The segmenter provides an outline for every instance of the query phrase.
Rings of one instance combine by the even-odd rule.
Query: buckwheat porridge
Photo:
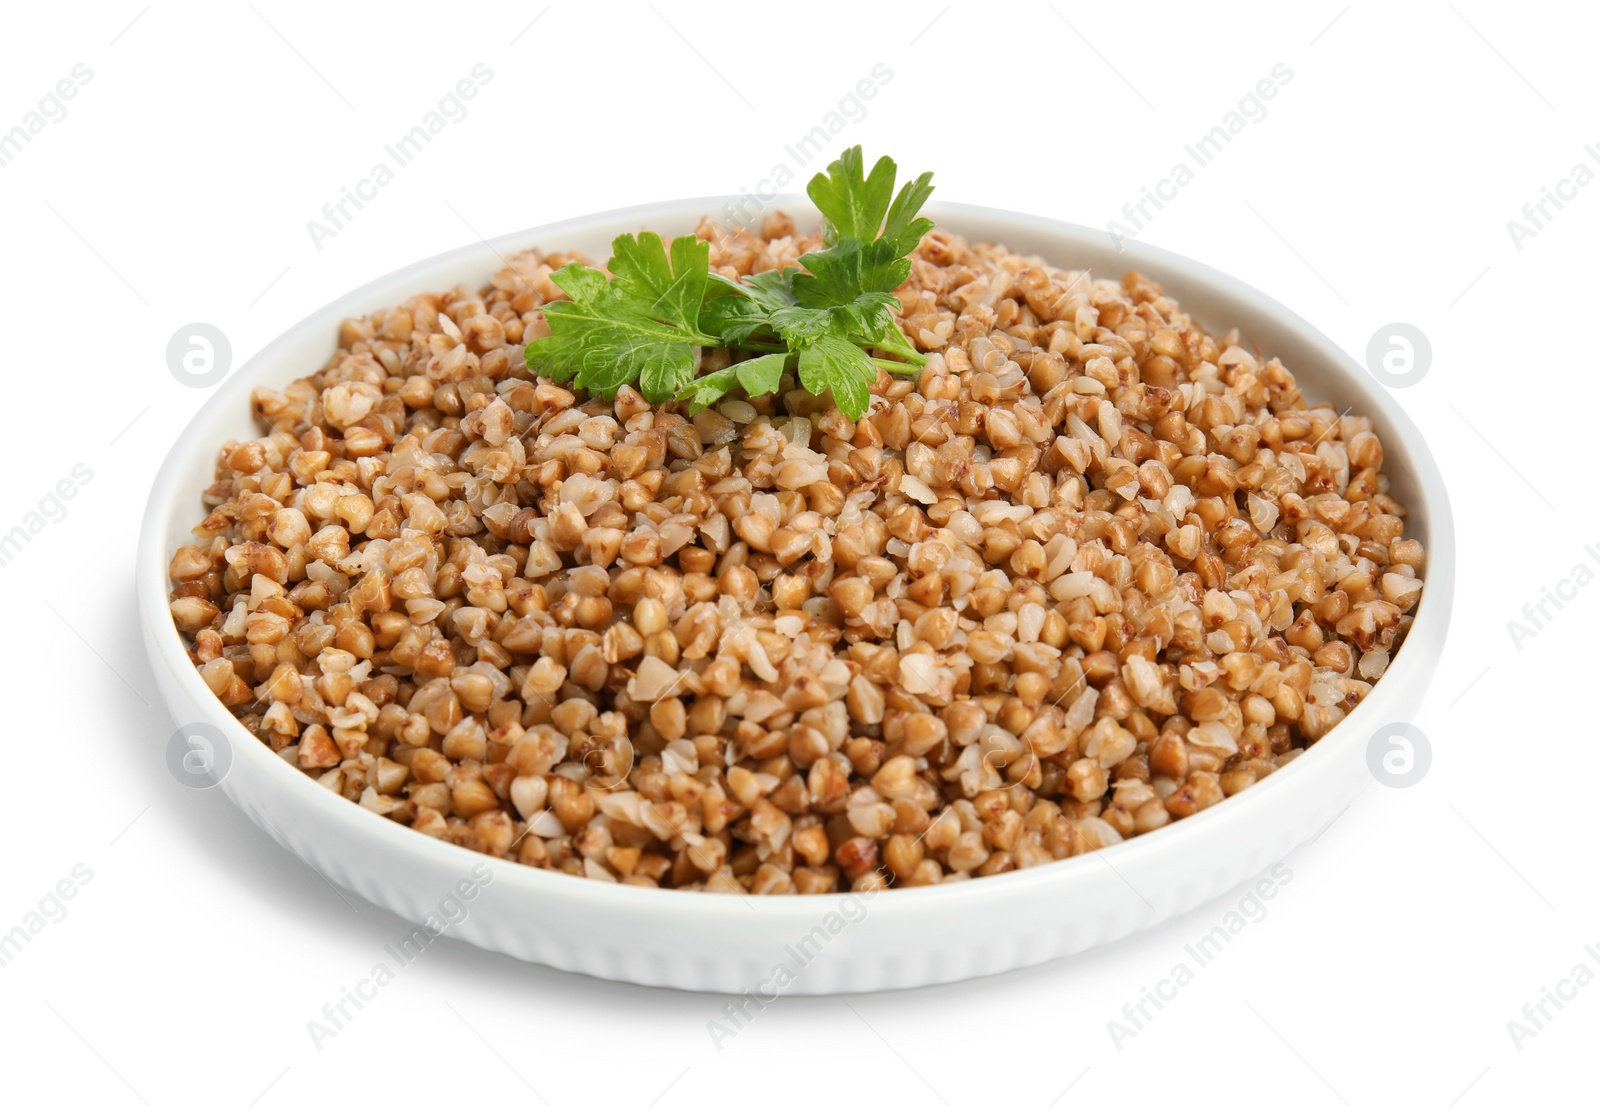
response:
[[[328,790],[422,834],[531,866],[624,884],[770,895],[932,885],[1035,867],[1148,833],[1222,802],[1282,768],[1335,727],[1384,673],[1422,592],[1423,545],[1405,536],[1405,508],[1389,495],[1380,441],[1367,419],[1303,398],[1289,369],[1230,334],[1207,333],[1148,277],[1098,278],[935,229],[913,238],[896,320],[925,363],[909,377],[881,368],[859,421],[784,371],[774,393],[730,389],[708,408],[650,401],[626,384],[609,400],[531,372],[524,346],[552,330],[543,307],[566,296],[551,275],[575,257],[529,250],[509,259],[485,287],[430,292],[343,324],[328,362],[285,389],[254,391],[259,437],[222,445],[195,539],[171,558],[172,615],[206,684],[259,741]],[[700,225],[712,270],[729,280],[792,266],[824,242],[776,213],[756,232]],[[738,370],[729,349],[696,346],[694,374]]]

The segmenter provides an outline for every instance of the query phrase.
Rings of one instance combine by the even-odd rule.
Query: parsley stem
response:
[[[920,370],[920,365],[902,360],[896,360],[873,356],[872,360],[874,364],[892,373],[903,374],[913,374]]]
[[[926,357],[912,346],[897,325],[870,346],[900,355],[920,367],[926,361]]]

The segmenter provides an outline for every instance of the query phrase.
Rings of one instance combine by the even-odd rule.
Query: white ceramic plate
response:
[[[137,591],[145,639],[162,694],[177,724],[210,724],[225,738],[229,765],[220,787],[247,815],[328,879],[409,920],[517,958],[610,979],[700,991],[821,994],[915,987],[1006,971],[1084,951],[1185,912],[1262,870],[1330,823],[1368,780],[1366,746],[1381,726],[1410,720],[1430,680],[1445,638],[1453,592],[1453,528],[1446,490],[1421,434],[1387,392],[1327,338],[1276,301],[1208,267],[1133,240],[1114,250],[1103,232],[1058,221],[969,206],[935,205],[928,212],[943,226],[976,240],[998,241],[1062,267],[1089,267],[1105,278],[1137,268],[1159,281],[1193,316],[1219,333],[1237,325],[1248,342],[1285,361],[1310,398],[1370,416],[1381,437],[1394,493],[1411,509],[1407,532],[1426,545],[1425,591],[1407,640],[1370,696],[1298,761],[1212,809],[1102,851],[1024,871],[962,883],[857,896],[746,897],[612,885],[498,861],[415,832],[323,789],[251,736],[210,693],[188,660],[168,613],[167,560],[204,514],[198,495],[212,480],[216,450],[225,439],[257,436],[248,400],[255,385],[282,386],[319,368],[334,348],[340,320],[462,282],[485,283],[499,264],[479,243],[404,268],[331,303],[284,333],[222,383],[176,443],[153,485],[140,539]],[[505,256],[529,246],[580,250],[603,260],[615,235],[645,229],[682,235],[733,198],[712,197],[657,204],[591,216],[500,237],[490,245]],[[776,203],[809,227],[817,212],[804,198],[782,198]]]

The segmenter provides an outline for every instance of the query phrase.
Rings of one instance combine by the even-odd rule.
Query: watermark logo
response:
[[[869,111],[866,102],[875,98],[882,87],[886,86],[894,79],[894,73],[886,64],[879,62],[872,66],[868,76],[861,78],[813,128],[794,142],[783,147],[785,158],[775,163],[768,176],[760,178],[753,189],[739,188],[740,200],[725,203],[722,210],[725,226],[730,230],[756,227],[772,202],[786,186],[798,177],[800,170],[829,151],[837,150],[836,137],[848,127],[865,119]]]
[[[1432,355],[1431,344],[1424,332],[1415,325],[1395,321],[1378,329],[1369,340],[1366,353],[1366,366],[1374,378],[1392,388],[1405,388],[1416,385],[1425,377],[1431,367]]]
[[[1141,984],[1138,996],[1125,1003],[1120,1013],[1106,1021],[1106,1032],[1119,1053],[1128,1042],[1146,1031],[1151,1023],[1195,980],[1198,971],[1213,963],[1247,929],[1264,921],[1270,913],[1269,903],[1294,879],[1294,873],[1286,863],[1278,862],[1263,872],[1204,935],[1184,947],[1183,954],[1152,987]]]
[[[431,145],[434,138],[465,119],[469,114],[468,102],[476,98],[481,90],[493,80],[495,74],[485,63],[474,64],[468,75],[456,82],[406,133],[384,147],[382,157],[374,161],[368,174],[358,179],[353,187],[341,186],[339,198],[324,204],[319,219],[307,220],[306,229],[312,244],[318,252],[324,250],[324,243],[342,232],[367,203],[375,201],[382,190],[396,180],[399,173]]]
[[[26,912],[19,923],[0,935],[0,968],[14,961],[26,946],[49,926],[60,922],[66,918],[69,912],[66,902],[75,898],[94,877],[92,869],[80,861],[37,901],[36,907]]]
[[[1521,1053],[1528,1041],[1538,1037],[1583,990],[1596,980],[1596,974],[1588,961],[1578,961],[1571,968],[1566,976],[1558,980],[1553,987],[1541,986],[1536,1000],[1524,1004],[1520,1017],[1507,1021],[1506,1029],[1515,1049]],[[1585,958],[1600,963],[1600,949],[1592,943],[1584,947]]]
[[[1385,725],[1373,734],[1369,741],[1366,752],[1368,767],[1375,780],[1389,788],[1407,788],[1415,785],[1425,777],[1431,765],[1431,746],[1425,734],[1414,725],[1402,722]]]
[[[769,975],[752,989],[742,987],[738,996],[725,1002],[719,1018],[707,1021],[706,1029],[714,1048],[721,1052],[724,1043],[736,1037],[785,992],[841,933],[865,920],[869,912],[868,904],[875,896],[875,890],[846,893],[804,935],[784,946],[781,957],[777,956]],[[886,870],[880,865],[879,874],[887,881]]]
[[[494,872],[487,863],[479,863],[449,887],[416,927],[398,941],[384,945],[385,959],[374,963],[367,976],[357,979],[353,988],[341,985],[338,997],[324,1005],[318,1017],[307,1021],[305,1027],[315,1049],[321,1051],[329,1041],[337,1037],[398,973],[418,959],[453,927],[458,926],[470,917],[470,904],[494,881]]]
[[[65,503],[75,498],[94,477],[94,472],[81,462],[74,465],[71,470],[39,499],[35,506],[22,516],[20,523],[0,533],[0,567],[8,566],[41,533],[52,524],[61,523],[68,515],[69,509]]]
[[[79,63],[73,66],[68,76],[61,79],[39,100],[36,107],[25,114],[19,123],[6,130],[0,124],[0,168],[4,168],[17,158],[28,145],[50,125],[62,122],[68,115],[67,101],[74,99],[82,87],[87,85],[94,79],[94,73],[86,64]]]
[[[166,354],[169,371],[177,381],[186,386],[198,389],[208,388],[221,382],[231,368],[231,344],[220,328],[207,323],[195,322],[179,328],[169,340]]]
[[[1540,186],[1540,198],[1523,204],[1521,212],[1522,220],[1512,219],[1507,221],[1506,228],[1513,245],[1518,252],[1522,251],[1527,240],[1533,239],[1553,222],[1565,207],[1564,202],[1576,201],[1580,190],[1597,179],[1595,168],[1585,162],[1576,162],[1566,176],[1557,181],[1553,190],[1547,186]],[[1595,144],[1586,144],[1583,153],[1596,164],[1600,164],[1600,148]]]
[[[581,761],[589,771],[593,784],[605,791],[613,790],[624,784],[634,767],[635,751],[630,741],[625,737],[618,737],[609,747],[597,746],[582,753]]]
[[[166,760],[169,771],[175,780],[187,787],[199,790],[207,789],[221,783],[231,767],[231,747],[222,731],[209,723],[194,723],[180,727],[170,738],[166,750]]]
[[[1107,221],[1106,229],[1113,245],[1119,252],[1124,242],[1144,232],[1168,203],[1177,200],[1181,191],[1197,179],[1199,172],[1216,160],[1238,135],[1267,118],[1269,111],[1266,102],[1275,98],[1280,90],[1293,80],[1294,72],[1282,62],[1273,66],[1268,75],[1260,79],[1208,132],[1183,148],[1183,157],[1175,161],[1169,173],[1151,185],[1140,186],[1140,198],[1127,202],[1121,209],[1121,218]]]
[[[1597,578],[1596,568],[1600,566],[1600,548],[1593,544],[1585,546],[1584,553],[1594,564],[1581,560],[1574,564],[1569,575],[1558,580],[1553,589],[1541,585],[1537,601],[1523,605],[1520,621],[1514,619],[1507,622],[1507,630],[1514,648],[1522,652],[1524,642],[1534,638],[1565,609],[1566,604],[1576,600],[1580,591]]]

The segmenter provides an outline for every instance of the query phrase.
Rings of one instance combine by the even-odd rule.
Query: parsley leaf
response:
[[[863,174],[864,162],[861,146],[855,146],[844,151],[839,159],[830,164],[825,174],[818,174],[808,183],[807,193],[825,218],[824,239],[831,244],[842,238],[851,237],[866,241],[875,240],[891,202],[896,171],[894,161],[887,156],[880,157],[869,175]]]
[[[893,241],[897,255],[904,256],[915,250],[921,239],[934,225],[932,219],[915,215],[933,192],[931,172],[925,172],[912,182],[905,183],[889,209],[883,232],[884,239]]]
[[[553,273],[552,281],[572,298],[543,307],[552,334],[527,345],[526,358],[530,368],[559,382],[573,381],[576,386],[611,398],[621,386],[637,382],[647,400],[665,402],[694,377],[694,345],[719,342],[700,331],[697,317],[709,275],[709,245],[690,236],[673,241],[670,261],[659,235],[620,236],[613,242],[612,281],[599,271],[574,262]]]
[[[693,377],[693,353],[681,330],[628,310],[616,288],[601,273],[574,263],[552,274],[552,280],[573,299],[544,306],[553,335],[528,345],[527,358],[530,368],[559,382],[574,380],[576,386],[610,397],[622,386],[637,380],[656,384]]]
[[[675,238],[672,243],[670,263],[661,239],[655,232],[643,232],[637,237],[623,234],[613,242],[613,257],[608,267],[619,280],[619,289],[630,308],[645,316],[674,325],[690,333],[697,332],[697,319],[709,278],[709,243],[689,236]]]
[[[905,183],[897,195],[892,192],[897,167],[887,156],[880,158],[869,175],[864,175],[862,149],[858,146],[845,151],[839,159],[829,165],[826,175],[819,174],[808,184],[807,193],[825,217],[824,238],[831,245],[849,236],[869,242],[881,237],[893,245],[895,256],[907,256],[933,226],[932,220],[915,216],[933,192],[931,171]]]
[[[831,332],[843,334],[848,330],[849,321],[837,319],[831,310],[791,306],[771,314],[770,321],[772,327],[787,345],[792,349],[811,343]]]
[[[788,358],[788,353],[773,353],[735,364],[732,369],[736,372],[739,384],[749,396],[754,397],[777,392],[783,371]]]
[[[861,346],[885,346],[878,341],[892,332],[899,336],[893,313],[901,307],[892,292],[909,276],[909,261],[895,256],[893,244],[881,239],[863,247],[859,241],[849,236],[826,250],[809,253],[800,259],[811,273],[796,275],[792,284],[798,304],[806,308],[839,310],[832,315]]]
[[[848,340],[832,334],[824,334],[799,349],[798,369],[801,385],[812,394],[820,395],[827,390],[832,390],[834,401],[841,411],[856,421],[870,406],[870,386],[876,380],[877,366],[863,350]]]
[[[736,293],[748,298],[769,311],[775,310],[795,303],[796,299],[793,287],[794,280],[800,273],[796,268],[788,267],[782,269],[763,271],[752,274],[737,282],[722,279]]]
[[[850,304],[860,295],[870,293],[889,294],[906,280],[910,272],[910,260],[899,257],[891,240],[883,239],[865,245],[852,236],[827,249],[806,254],[800,260],[810,273],[796,274],[791,282],[796,303],[813,307],[825,307]]]
[[[737,384],[735,367],[729,367],[722,370],[699,376],[681,388],[675,396],[677,400],[688,403],[690,414],[696,414],[714,404]]]
[[[701,327],[716,337],[722,346],[736,348],[758,331],[770,330],[770,312],[753,299],[737,296],[724,296],[711,300],[701,318]]]
[[[696,378],[677,393],[678,400],[689,402],[691,415],[712,405],[737,385],[743,388],[748,396],[754,397],[777,392],[781,383],[781,378],[789,353],[779,352],[760,356]]]

